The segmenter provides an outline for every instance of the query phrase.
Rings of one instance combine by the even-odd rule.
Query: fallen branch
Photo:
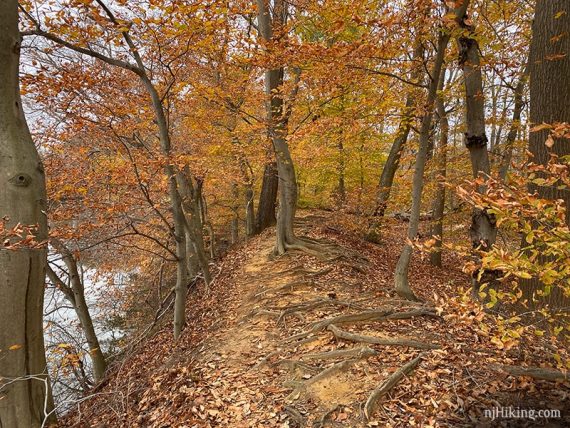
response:
[[[498,365],[494,364],[490,367],[496,370],[501,371],[513,376],[523,376],[530,377],[535,379],[551,381],[564,380],[570,380],[570,373],[548,368],[534,367],[509,366],[505,365]]]
[[[436,349],[440,348],[439,345],[422,342],[416,340],[404,338],[382,338],[371,336],[358,335],[340,329],[332,324],[328,326],[327,330],[331,331],[337,339],[341,339],[355,342],[375,344],[386,346],[399,346],[412,347],[420,349]]]
[[[371,393],[364,406],[364,413],[367,420],[369,420],[377,405],[378,401],[396,385],[400,382],[400,380],[410,373],[411,371],[415,369],[421,360],[422,354],[407,363],[392,374],[377,388]]]

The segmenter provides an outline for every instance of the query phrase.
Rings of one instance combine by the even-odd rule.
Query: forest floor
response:
[[[355,234],[344,232],[329,214],[319,211],[301,212],[297,224],[298,234],[328,242],[323,258],[295,252],[276,258],[269,257],[275,240],[271,230],[231,250],[217,266],[220,271],[207,295],[202,289],[190,294],[188,305],[188,325],[180,341],[174,343],[169,322],[116,365],[107,380],[62,422],[65,427],[278,427],[541,426],[570,426],[570,383],[540,381],[507,375],[493,364],[552,365],[554,352],[568,360],[563,351],[556,351],[545,337],[525,339],[512,346],[498,346],[493,338],[496,329],[489,315],[463,296],[460,290],[468,287],[469,278],[461,272],[462,260],[451,253],[444,256],[444,269],[436,269],[420,256],[414,258],[410,271],[410,283],[424,304],[399,300],[392,291],[392,273],[403,242],[405,223],[394,223],[383,231],[383,245],[367,244]],[[510,406],[523,409],[560,409],[561,419],[495,419],[485,418],[485,410]]]

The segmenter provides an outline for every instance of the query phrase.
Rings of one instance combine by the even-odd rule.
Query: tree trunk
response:
[[[232,185],[232,192],[234,200],[233,205],[233,217],[231,221],[231,243],[236,244],[239,239],[239,210],[240,206],[239,201],[239,191],[238,184],[234,182]]]
[[[254,198],[254,194],[253,189],[251,183],[247,183],[245,191],[245,221],[246,237],[248,238],[254,235],[255,231],[255,219]]]
[[[502,154],[502,159],[500,164],[499,173],[501,179],[505,180],[511,163],[514,146],[515,141],[520,129],[521,114],[524,106],[524,91],[528,78],[528,65],[524,71],[514,91],[514,103],[513,116],[509,132],[507,135]]]
[[[416,161],[413,179],[412,198],[412,203],[409,226],[407,236],[410,241],[416,239],[419,227],[422,194],[423,188],[423,177],[428,154],[430,133],[432,123],[434,102],[435,102],[446,49],[450,38],[448,34],[441,33],[438,39],[436,56],[433,64],[426,103],[425,113],[422,119],[419,141],[419,149],[416,157]],[[409,285],[408,278],[408,272],[412,254],[412,246],[407,242],[403,249],[395,269],[394,279],[396,292],[402,297],[411,300],[417,300]]]
[[[8,428],[30,428],[39,427],[53,407],[46,365],[42,321],[47,249],[23,247],[13,250],[0,247],[0,426]],[[24,225],[37,225],[36,240],[40,242],[47,240],[46,195],[44,170],[28,129],[21,102],[19,84],[19,66],[20,36],[18,28],[18,2],[14,0],[4,0],[0,9],[0,92],[0,217],[9,217],[7,227],[11,228],[20,223]]]
[[[209,285],[211,281],[211,275],[209,271],[209,264],[207,259],[203,237],[203,226],[202,219],[205,215],[202,205],[201,183],[194,185],[189,168],[186,166],[177,176],[178,185],[182,199],[182,203],[184,218],[184,225],[186,235],[190,241],[191,255],[189,262],[189,266],[190,273],[197,272],[198,267],[202,272],[206,285]]]
[[[104,377],[107,366],[107,364],[94,328],[93,322],[85,297],[84,285],[80,275],[76,259],[62,241],[52,238],[50,242],[60,255],[67,268],[70,282],[73,299],[70,299],[70,295],[66,294],[67,299],[72,305],[77,315],[82,329],[89,347],[89,352],[92,360],[94,380],[97,382],[101,381]],[[54,281],[51,269],[48,269],[48,276]]]
[[[456,13],[456,20],[460,27],[464,29],[464,34],[457,39],[459,54],[459,62],[463,72],[466,101],[466,131],[465,136],[466,146],[469,151],[472,168],[473,177],[486,179],[491,173],[487,145],[488,140],[485,131],[485,99],[483,91],[483,81],[480,63],[478,42],[472,35],[474,30],[466,21],[466,14],[460,15]],[[487,251],[495,243],[497,231],[495,216],[484,208],[473,208],[470,236],[473,250]],[[479,283],[488,282],[493,282],[495,278],[492,272],[486,272],[482,275],[481,280],[477,280],[478,272],[473,275],[473,296],[478,294]],[[466,0],[463,7],[467,8],[470,0]],[[484,186],[479,186],[479,191],[484,192]]]
[[[296,210],[298,193],[294,165],[286,138],[287,134],[289,110],[285,111],[282,90],[284,78],[284,67],[271,69],[265,71],[265,92],[267,99],[266,105],[268,128],[268,133],[273,145],[276,161],[279,180],[279,208],[277,222],[277,240],[275,250],[275,254],[283,254],[290,245],[294,245],[298,242],[293,230],[293,224]],[[273,36],[274,26],[280,31],[285,24],[286,10],[286,3],[280,0],[275,1],[272,16],[265,0],[257,0],[258,12],[258,23],[260,34],[266,43],[270,42]]]
[[[368,229],[366,236],[366,240],[378,243],[380,240],[379,228],[381,219],[385,213],[390,195],[395,175],[398,169],[402,153],[408,140],[409,135],[414,118],[416,94],[417,88],[412,88],[408,93],[401,120],[396,135],[381,173],[378,190],[375,210],[373,214],[373,219]],[[424,50],[423,43],[418,40],[414,49],[414,61],[423,62]],[[411,76],[413,80],[420,80],[420,66],[414,71]]]
[[[338,207],[341,208],[345,205],[346,201],[346,196],[345,173],[346,165],[345,156],[346,156],[342,139],[343,134],[341,130],[340,140],[338,144],[338,154],[339,158],[338,169],[338,186],[337,193],[338,197],[337,202]]]
[[[447,163],[447,149],[449,133],[449,123],[445,106],[443,95],[438,95],[435,102],[440,126],[440,134],[438,152],[437,166],[438,184],[434,200],[433,209],[433,220],[431,234],[436,241],[430,254],[430,263],[437,267],[442,267],[442,248],[443,224],[445,201],[446,191],[445,186],[445,182]],[[443,71],[440,77],[439,90],[444,91],[445,72]]]
[[[538,0],[536,5],[530,54],[530,121],[532,125],[560,123],[570,123],[570,53],[570,4],[565,0]],[[561,157],[570,155],[570,145],[567,139],[555,139],[553,146],[549,149],[545,144],[549,131],[530,132],[529,149],[533,156],[534,163],[543,165],[548,163],[551,153]],[[533,183],[529,185],[529,193],[537,192],[540,198],[552,200],[561,199],[565,201],[566,211],[566,223],[570,225],[570,190],[553,186],[541,186]],[[546,302],[556,308],[568,306],[568,299],[559,287],[554,287]],[[536,278],[522,281],[522,288],[526,295],[531,295],[536,290],[542,288],[540,281]]]
[[[271,161],[266,164],[264,170],[261,189],[259,197],[258,209],[255,224],[255,232],[260,233],[267,228],[276,224],[276,204],[279,180],[277,170],[277,166],[275,161]]]

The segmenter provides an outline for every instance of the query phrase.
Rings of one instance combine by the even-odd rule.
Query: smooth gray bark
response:
[[[47,247],[31,248],[25,245],[17,249],[10,249],[0,246],[0,427],[11,428],[38,428],[53,408],[46,365],[42,323]],[[7,227],[11,228],[20,223],[24,225],[37,225],[36,240],[40,242],[47,240],[46,194],[44,170],[28,128],[22,107],[19,83],[19,57],[21,42],[18,26],[18,2],[14,0],[3,0],[0,9],[0,218],[8,217]]]
[[[259,197],[258,208],[255,221],[255,233],[260,233],[267,228],[276,224],[276,204],[279,185],[278,187],[279,181],[277,169],[277,165],[275,161],[270,161],[265,165]]]
[[[279,180],[279,208],[277,222],[277,240],[275,248],[275,254],[282,254],[286,252],[289,246],[294,245],[299,241],[294,234],[293,225],[296,211],[298,194],[294,165],[286,138],[288,130],[288,121],[290,110],[284,109],[284,97],[282,93],[284,78],[284,67],[266,70],[265,75],[265,92],[267,99],[266,106],[269,138],[271,139],[275,155]],[[280,0],[276,0],[273,5],[273,13],[271,14],[265,0],[257,0],[258,14],[258,24],[260,35],[266,43],[272,42],[274,27],[280,32],[285,23],[286,11],[286,3]]]

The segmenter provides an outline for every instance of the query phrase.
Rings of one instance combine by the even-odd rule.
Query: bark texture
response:
[[[502,154],[502,158],[499,170],[499,175],[502,180],[506,179],[511,162],[515,141],[520,130],[521,120],[521,114],[524,107],[524,92],[528,79],[528,68],[527,66],[514,90],[514,105],[512,121],[507,135]]]
[[[52,408],[45,356],[42,320],[47,248],[20,248],[13,251],[0,246],[0,427],[13,428],[39,427]],[[47,238],[46,197],[44,170],[28,129],[21,103],[19,85],[19,57],[21,41],[18,26],[18,0],[3,0],[0,10],[0,217],[9,217],[8,228],[20,223],[26,225],[37,225],[36,240],[44,242]]]
[[[474,35],[474,28],[468,23],[466,12],[461,15],[456,13],[456,21],[463,30],[463,34],[457,39],[459,54],[459,63],[463,71],[466,105],[466,122],[465,143],[470,155],[473,177],[486,179],[491,171],[487,145],[488,141],[485,131],[485,99],[483,89],[483,81],[479,53],[479,47]],[[470,232],[470,237],[473,249],[477,251],[486,251],[495,243],[497,231],[495,216],[484,208],[473,208]],[[494,272],[485,272],[480,280],[476,279],[478,272],[473,275],[473,296],[477,294],[480,283],[488,282],[492,283],[495,278]],[[469,0],[465,0],[463,8],[469,7]],[[485,187],[480,185],[478,191],[483,192]]]
[[[552,124],[556,122],[570,122],[570,2],[563,0],[537,0],[530,53],[530,121],[534,126],[543,123]],[[538,164],[547,164],[552,153],[561,157],[570,155],[570,142],[566,139],[556,139],[551,149],[544,144],[549,134],[547,129],[537,132],[530,132],[529,149],[534,157],[534,162]],[[536,192],[541,198],[553,200],[560,199],[565,200],[566,210],[566,223],[570,225],[570,190],[553,186],[540,186],[532,183],[528,188],[531,193]],[[569,298],[565,297],[559,287],[554,287],[546,302],[556,308],[567,307]],[[537,289],[543,287],[537,278],[523,281],[522,288],[526,295],[530,295]]]

